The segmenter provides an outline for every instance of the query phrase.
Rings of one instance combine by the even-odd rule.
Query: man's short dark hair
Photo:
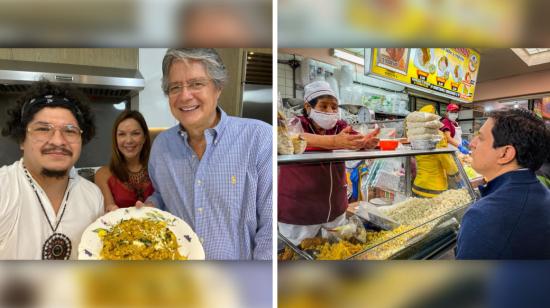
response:
[[[492,134],[494,139],[493,148],[509,145],[513,146],[516,151],[516,159],[518,164],[522,167],[535,171],[547,160],[550,152],[550,131],[542,119],[538,118],[534,113],[528,110],[519,108],[503,110],[492,112],[487,115],[494,120],[494,126],[492,129]]]
[[[46,107],[55,107],[64,108],[70,110],[78,122],[79,127],[83,131],[82,136],[82,145],[87,143],[95,136],[95,131],[94,116],[87,104],[85,96],[77,89],[69,85],[57,84],[53,84],[47,81],[38,81],[31,86],[15,103],[7,112],[8,116],[8,120],[2,131],[2,135],[10,137],[19,143],[25,142],[27,125],[31,122],[37,112]]]

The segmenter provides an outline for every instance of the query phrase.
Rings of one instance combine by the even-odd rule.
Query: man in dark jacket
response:
[[[472,153],[472,167],[488,181],[487,185],[480,187],[482,198],[472,205],[464,216],[458,238],[456,255],[457,259],[550,259],[550,191],[540,183],[534,172],[541,167],[550,152],[550,130],[545,126],[543,121],[527,110],[518,109],[493,112],[471,143]]]

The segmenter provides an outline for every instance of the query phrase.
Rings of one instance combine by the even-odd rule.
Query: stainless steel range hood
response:
[[[0,93],[6,93],[21,92],[26,90],[32,82],[44,79],[56,83],[65,83],[72,84],[87,94],[97,96],[120,97],[134,96],[144,88],[145,83],[143,77],[137,69],[128,69],[65,64],[37,62],[4,60],[0,60]]]

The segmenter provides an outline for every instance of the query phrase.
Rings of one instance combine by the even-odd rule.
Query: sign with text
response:
[[[411,88],[458,101],[469,103],[473,100],[480,60],[479,52],[469,48],[366,48],[365,53],[365,74],[385,79]]]

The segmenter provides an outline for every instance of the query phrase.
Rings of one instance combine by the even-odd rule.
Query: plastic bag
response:
[[[277,148],[278,154],[288,155],[293,154],[294,150],[293,144],[287,129],[285,116],[280,112],[278,112],[277,117]]]
[[[407,123],[407,127],[410,128],[418,128],[422,127],[427,128],[433,128],[438,129],[444,125],[438,120],[432,120],[434,121],[422,122],[411,122]]]
[[[417,140],[429,140],[434,142],[437,144],[441,139],[440,135],[426,134],[419,134],[421,135],[416,135],[408,136],[408,140],[410,141]]]
[[[299,118],[295,117],[289,121],[287,126],[287,130],[293,147],[293,154],[300,154],[304,152],[306,148],[307,144],[306,140],[299,136],[304,132]]]
[[[408,122],[426,122],[430,121],[439,120],[440,116],[431,113],[415,111],[415,112],[410,113],[406,118],[407,123]]]
[[[407,136],[413,136],[417,135],[428,134],[438,136],[439,134],[439,130],[436,128],[416,127],[418,128],[408,128],[407,131]]]
[[[367,202],[361,201],[357,210],[356,215],[363,219],[364,219],[376,227],[383,230],[392,230],[400,225],[395,221],[386,215],[380,210],[376,206],[372,205]]]
[[[331,229],[323,228],[322,231],[322,237],[327,238],[331,242],[336,242],[340,240],[348,240],[354,239],[362,243],[366,243],[366,237],[367,233],[362,221],[356,216],[351,216],[347,221],[347,223],[343,225]]]

